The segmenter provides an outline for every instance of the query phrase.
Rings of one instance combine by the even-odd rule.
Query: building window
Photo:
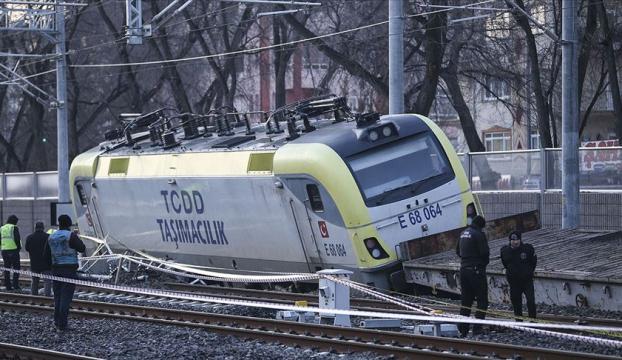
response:
[[[356,96],[349,96],[347,99],[348,105],[350,108],[355,110],[358,109],[358,97]]]
[[[328,69],[328,64],[326,63],[305,63],[303,66],[304,69],[308,69],[318,70],[322,69],[324,70]]]
[[[486,21],[485,28],[486,26],[486,35],[491,38],[495,38],[497,39],[510,37],[510,30],[511,16],[509,12],[503,12],[489,18]]]
[[[511,135],[509,131],[505,132],[489,132],[484,134],[486,151],[502,151],[511,150]]]
[[[540,136],[538,132],[534,130],[532,130],[530,136],[530,149],[536,149],[540,148]]]
[[[509,96],[509,88],[508,84],[505,80],[490,76],[487,76],[485,79],[484,100],[489,101],[500,99],[507,99]]]
[[[437,89],[435,100],[433,103],[432,108],[429,115],[434,118],[434,120],[438,121],[442,119],[453,119],[458,118],[458,115],[445,91],[439,86]]]
[[[546,13],[547,11],[544,5],[537,5],[539,6],[535,6],[532,10],[532,16],[538,24],[542,25],[542,26],[546,27]],[[542,28],[530,22],[533,34],[541,34],[544,32]]]

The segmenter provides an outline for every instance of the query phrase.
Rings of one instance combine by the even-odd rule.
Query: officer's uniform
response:
[[[477,300],[477,310],[474,316],[479,319],[485,319],[485,312],[488,307],[488,294],[486,272],[486,267],[489,262],[489,248],[486,236],[482,231],[486,221],[480,216],[476,216],[469,227],[463,231],[458,242],[456,250],[457,254],[461,259],[460,277],[461,289],[461,307],[460,314],[464,316],[470,316],[473,301]],[[462,336],[466,336],[469,330],[469,324],[462,323],[458,326]],[[474,334],[481,333],[481,325],[474,325],[473,330]]]
[[[18,218],[14,215],[10,215],[6,224],[0,227],[0,248],[5,269],[6,268],[20,270],[20,257],[19,252],[21,249],[20,234],[17,226]],[[4,271],[4,284],[7,290],[11,290],[13,289],[20,290],[19,283],[19,273],[13,273],[13,280],[11,284],[11,277],[9,271]]]
[[[524,293],[527,301],[528,315],[532,318],[536,318],[536,310],[534,289],[534,285],[533,281],[535,268],[537,263],[537,257],[534,249],[532,245],[522,243],[521,237],[520,233],[514,232],[510,234],[510,242],[513,238],[521,241],[518,247],[512,249],[511,245],[505,245],[501,250],[501,259],[503,264],[506,269],[506,276],[510,289],[510,297],[514,311],[515,316],[522,316],[522,294]]]

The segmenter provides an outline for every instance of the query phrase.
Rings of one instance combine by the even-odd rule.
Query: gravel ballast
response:
[[[354,360],[375,359],[386,359],[369,353],[357,354],[336,354],[237,338],[233,336],[223,336],[200,329],[175,326],[168,326],[123,320],[111,319],[81,319],[70,316],[69,324],[70,330],[61,333],[54,329],[51,315],[44,314],[5,312],[1,314],[3,324],[0,328],[0,333],[5,342],[70,353],[109,359],[327,359],[350,359]]]
[[[54,329],[51,314],[3,312],[0,333],[5,342],[110,359],[201,359],[205,358],[218,359],[387,359],[373,354],[340,354],[324,352],[215,334],[205,330],[191,327],[171,326],[114,319],[83,319],[70,315],[69,325],[72,330],[65,332],[58,332]],[[524,346],[547,348],[607,355],[622,356],[622,349],[577,341],[501,328],[493,328],[480,335],[469,335],[468,339]],[[190,304],[181,303],[169,304],[168,300],[149,301],[136,299],[108,298],[94,293],[77,293],[74,299],[123,303],[153,307],[161,307],[235,315],[274,318],[276,310],[253,308],[230,305],[198,303]],[[540,305],[537,311],[551,314],[622,319],[622,313],[583,309]],[[162,282],[171,279],[150,277],[148,281],[121,281],[129,285],[140,287],[161,288]],[[416,297],[409,300],[420,303],[430,300],[458,306],[459,301],[427,297]],[[402,321],[403,325],[411,328],[401,330],[412,332],[413,321]],[[490,308],[508,310],[510,305],[496,304]],[[353,318],[352,325],[358,324],[363,319]],[[354,291],[353,297],[362,296]]]

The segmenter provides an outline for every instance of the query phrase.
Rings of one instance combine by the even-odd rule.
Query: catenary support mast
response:
[[[404,63],[403,36],[403,0],[389,0],[389,114],[398,114],[404,112],[404,82],[403,78],[404,72],[403,61]]]
[[[0,30],[7,31],[28,32],[35,32],[56,45],[55,54],[31,54],[1,53],[2,56],[25,58],[39,57],[43,59],[52,57],[56,59],[57,91],[56,97],[37,86],[19,73],[20,69],[17,65],[11,68],[4,65],[0,66],[0,76],[8,80],[7,85],[17,85],[27,94],[46,107],[57,110],[57,155],[58,177],[58,202],[69,202],[69,177],[67,116],[66,83],[65,22],[65,9],[69,6],[88,6],[83,3],[73,3],[57,0],[4,0],[2,4],[26,5],[20,6],[3,7],[4,19],[0,26]]]
[[[64,12],[65,6],[58,0],[56,0],[55,17],[56,39],[56,50],[57,56],[56,63],[57,85],[57,101],[56,105],[57,115],[57,155],[58,177],[58,203],[65,203],[70,201],[69,194],[69,175],[68,142],[67,108],[66,95],[67,91],[66,86],[66,67],[65,34],[65,25]]]
[[[562,135],[562,229],[570,229],[579,227],[579,211],[580,207],[579,186],[579,164],[578,135],[579,125],[577,89],[578,85],[577,71],[578,67],[576,29],[576,0],[562,0],[562,7]]]

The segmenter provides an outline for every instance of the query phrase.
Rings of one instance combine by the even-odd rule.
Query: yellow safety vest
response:
[[[14,238],[14,229],[16,226],[12,224],[4,224],[0,229],[0,250],[13,250],[18,249]]]
[[[51,228],[47,230],[46,233],[50,235],[54,233],[56,230],[56,229]]]

